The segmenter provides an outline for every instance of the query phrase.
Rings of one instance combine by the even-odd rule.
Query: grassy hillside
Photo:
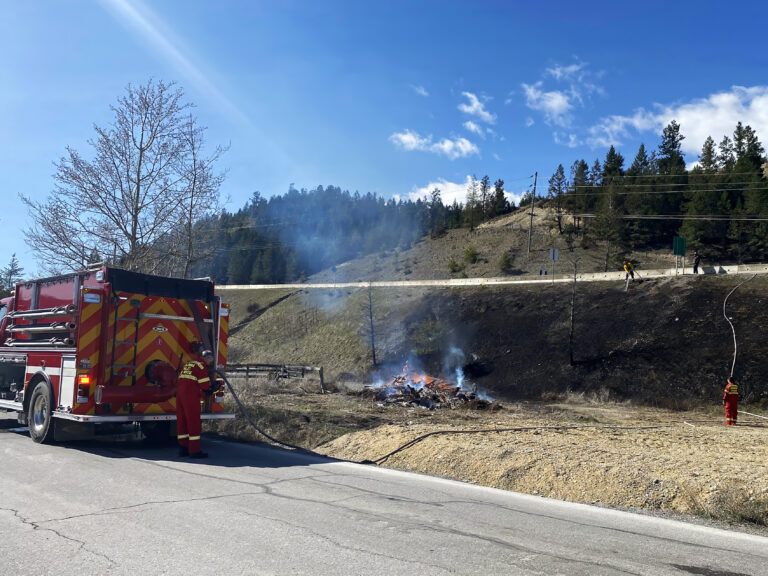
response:
[[[698,401],[719,401],[725,379],[730,373],[734,353],[733,334],[722,310],[724,297],[747,277],[741,276],[684,276],[635,282],[625,294],[623,282],[580,283],[576,284],[572,342],[570,337],[572,285],[544,284],[484,288],[376,289],[372,292],[377,365],[373,366],[368,329],[367,290],[306,290],[288,294],[284,291],[226,291],[225,298],[233,307],[233,327],[249,316],[254,318],[233,332],[230,361],[323,365],[327,381],[340,387],[366,384],[378,378],[388,380],[397,375],[405,362],[430,374],[455,380],[460,367],[468,380],[498,399],[552,399],[568,391],[616,400],[629,398],[659,406],[682,408]],[[766,393],[764,375],[768,366],[768,346],[763,328],[768,324],[765,301],[768,290],[768,278],[756,277],[743,284],[728,300],[728,312],[736,329],[738,352],[735,371],[745,401],[758,402]]]
[[[467,229],[450,230],[438,238],[426,238],[407,249],[384,251],[375,255],[353,260],[310,277],[307,282],[347,282],[393,280],[440,279],[467,277],[488,277],[538,275],[542,268],[547,269],[549,276],[553,273],[553,266],[549,259],[549,249],[556,248],[561,252],[554,271],[558,275],[573,273],[573,261],[577,260],[579,272],[600,272],[621,270],[621,262],[625,255],[618,247],[585,242],[575,236],[569,247],[568,236],[559,234],[554,213],[544,208],[536,208],[531,235],[531,252],[528,251],[530,222],[530,212],[521,210],[485,223],[471,232]],[[674,258],[671,253],[672,239],[669,250],[657,252],[631,252],[627,254],[640,269],[669,268],[674,266]],[[506,253],[509,265],[503,271],[499,264]],[[467,252],[473,248],[477,251],[476,258],[467,259]],[[716,262],[708,262],[705,254],[702,264],[711,265]]]

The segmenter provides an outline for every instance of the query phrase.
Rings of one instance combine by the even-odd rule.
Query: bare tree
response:
[[[377,365],[375,338],[374,311],[374,302],[372,285],[369,281],[367,288],[366,300],[363,303],[363,310],[367,317],[368,323],[367,330],[370,340],[371,353],[373,366],[376,367]]]
[[[145,85],[127,87],[126,94],[111,108],[114,114],[113,123],[106,128],[94,125],[97,137],[87,142],[93,149],[93,159],[87,160],[71,147],[56,165],[54,190],[44,202],[37,202],[21,195],[34,224],[25,231],[26,241],[33,248],[44,267],[53,272],[84,267],[94,255],[128,269],[150,272],[160,271],[176,255],[183,255],[181,270],[185,273],[194,256],[194,242],[191,238],[192,223],[216,207],[219,186],[224,176],[212,173],[213,164],[225,150],[218,147],[210,157],[203,156],[202,149],[204,128],[199,127],[188,111],[193,105],[183,102],[183,91],[172,83],[150,81]]]
[[[478,209],[479,201],[478,181],[473,174],[467,185],[467,192],[465,209],[470,227],[470,232],[474,231],[475,219],[475,215]]]
[[[214,174],[213,166],[228,148],[217,146],[211,155],[207,157],[203,156],[204,129],[196,124],[195,119],[190,115],[184,124],[180,135],[186,146],[187,154],[182,155],[177,170],[180,175],[180,190],[182,194],[175,226],[171,233],[171,240],[168,245],[172,255],[173,268],[184,278],[188,276],[191,266],[194,262],[207,257],[215,250],[211,244],[206,249],[195,237],[194,225],[219,209],[219,188],[225,177],[224,173]]]

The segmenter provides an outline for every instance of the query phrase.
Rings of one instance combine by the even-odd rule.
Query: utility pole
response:
[[[534,214],[534,206],[536,189],[537,179],[537,172],[535,172],[534,177],[534,185],[531,200],[530,224],[529,228],[528,247],[528,254],[530,254],[531,250],[532,231]]]
[[[574,321],[575,299],[576,292],[577,270],[577,264],[580,259],[578,257],[572,260],[573,268],[573,282],[572,287],[570,317],[569,340],[569,358],[571,367],[575,364],[574,359],[573,347],[574,329]]]

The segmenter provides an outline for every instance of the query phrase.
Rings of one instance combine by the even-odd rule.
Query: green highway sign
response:
[[[673,254],[677,256],[685,256],[686,250],[686,239],[682,237],[675,236],[673,239]]]

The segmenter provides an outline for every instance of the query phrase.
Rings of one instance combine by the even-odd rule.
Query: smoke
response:
[[[257,218],[271,228],[283,245],[295,251],[297,270],[309,275],[364,255],[401,247],[408,247],[424,234],[423,217],[415,203],[405,209],[394,200],[385,200],[372,192],[362,195],[357,192],[353,194],[335,186],[319,186],[311,191],[290,188],[287,194],[273,197],[268,200],[259,199],[256,208]],[[336,275],[336,281],[348,281],[341,266]]]
[[[463,366],[466,360],[466,354],[459,348],[452,345],[449,348],[442,361],[442,372],[447,375],[448,373],[454,375],[456,381],[460,386],[464,379]]]

